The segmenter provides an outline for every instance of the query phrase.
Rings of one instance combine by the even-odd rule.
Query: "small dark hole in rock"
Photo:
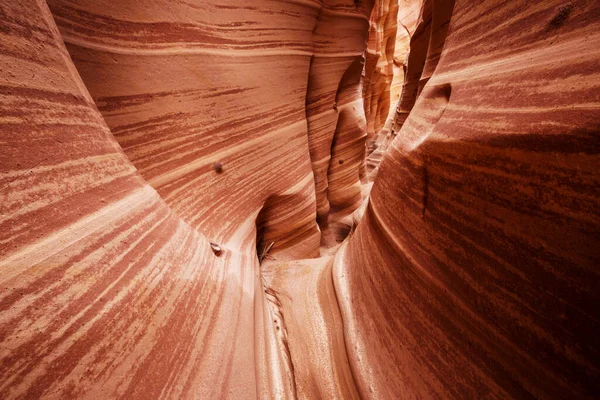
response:
[[[218,173],[221,173],[223,171],[223,167],[221,162],[215,162],[213,166],[214,170]]]
[[[345,161],[340,159],[338,162],[340,165],[344,163],[344,162]]]
[[[573,10],[573,4],[567,4],[560,7],[557,14],[554,17],[548,24],[548,29],[555,29],[560,27],[565,24]]]
[[[212,250],[214,254],[218,256],[220,255],[222,251],[220,246],[218,244],[211,242],[210,245]]]

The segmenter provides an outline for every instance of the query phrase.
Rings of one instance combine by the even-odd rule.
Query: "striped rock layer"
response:
[[[402,93],[405,74],[407,66],[406,60],[410,49],[410,42],[418,21],[422,4],[422,0],[399,0],[397,5],[389,5],[386,0],[381,0],[376,5],[371,17],[371,25],[368,45],[366,53],[368,62],[365,68],[365,76],[363,80],[363,95],[365,99],[365,105],[368,133],[366,166],[370,181],[374,180],[377,172],[373,172],[379,164],[393,136],[391,129],[398,102]],[[396,21],[392,19],[394,13],[398,15]]]
[[[596,398],[600,393],[599,335],[600,145],[600,5],[590,0],[531,2],[425,0],[410,45],[406,78],[394,123],[395,137],[382,157],[378,175],[365,204],[365,144],[367,129],[360,84],[371,7],[366,1],[312,0],[195,1],[19,0],[0,3],[0,398],[392,398]]]
[[[398,28],[398,22],[399,4],[398,0],[377,0],[371,15],[363,83],[363,93],[368,137],[372,141],[375,135],[385,124],[391,107],[390,89],[393,78],[399,71],[394,66],[396,39]]]
[[[400,0],[399,5],[397,27],[393,58],[393,69],[394,73],[390,87],[390,109],[388,113],[388,119],[395,110],[401,94],[404,80],[404,75],[406,66],[405,61],[410,49],[410,41],[419,17],[422,4],[422,0]]]
[[[359,85],[369,24],[369,14],[373,3],[362,1],[351,1],[348,9],[335,4],[335,0],[325,0],[319,13],[313,32],[315,52],[311,60],[306,97],[306,116],[308,128],[308,139],[310,158],[314,175],[317,219],[321,232],[321,244],[324,249],[335,247],[345,236],[348,230],[348,222],[343,221],[360,206],[362,199],[360,188],[361,171],[363,167],[365,134],[365,119]]]
[[[357,366],[355,376],[360,393],[373,398],[590,398],[600,394],[600,290],[600,175],[600,61],[600,4],[593,1],[570,1],[520,2],[459,0],[455,1],[425,1],[422,20],[412,38],[404,96],[420,93],[383,159],[364,216],[350,240],[338,252],[333,266],[335,288],[340,303],[350,366]]]

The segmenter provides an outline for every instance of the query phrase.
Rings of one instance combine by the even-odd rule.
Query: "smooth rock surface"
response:
[[[374,4],[360,0],[145,1],[49,0],[0,1],[0,398],[303,398],[417,399],[594,398],[600,396],[600,270],[600,138],[600,5],[592,1],[424,1],[418,19],[400,6],[398,15],[411,15],[415,23],[401,99],[389,129],[393,132],[373,183],[365,160],[369,118],[364,114],[362,77],[372,9],[391,7],[387,0]],[[385,41],[398,41],[396,18],[390,18]]]

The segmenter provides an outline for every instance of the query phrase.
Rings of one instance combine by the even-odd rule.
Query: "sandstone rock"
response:
[[[600,160],[598,132],[600,113],[600,6],[590,1],[507,2],[499,0],[402,2],[350,0],[249,1],[195,0],[186,2],[81,0],[0,1],[0,379],[0,398],[441,398],[594,398],[600,393],[599,321]],[[391,105],[372,107],[376,98],[393,96],[397,50],[411,40],[401,98],[392,119],[382,119]],[[367,161],[367,134],[377,148]],[[366,76],[375,63],[386,73]],[[381,58],[371,60],[366,38]]]

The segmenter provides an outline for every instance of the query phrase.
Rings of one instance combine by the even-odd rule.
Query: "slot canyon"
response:
[[[600,399],[600,1],[591,0],[0,0],[0,399]]]

